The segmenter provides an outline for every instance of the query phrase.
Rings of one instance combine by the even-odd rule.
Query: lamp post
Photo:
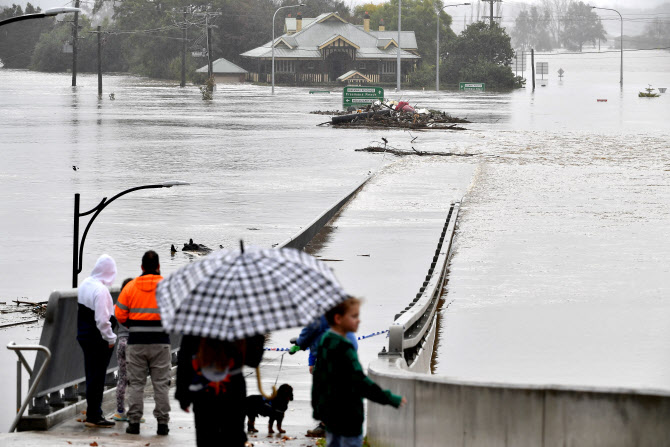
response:
[[[622,16],[619,11],[615,10],[616,9],[597,7],[593,6],[590,8],[595,9],[606,10],[615,12],[619,15],[621,24],[620,39],[620,56],[621,54],[620,63],[620,85],[623,86],[623,50],[624,52],[623,45],[623,20]]]
[[[6,19],[0,21],[0,26],[11,23],[25,20],[43,18],[48,17],[55,16],[59,14],[77,12],[81,12],[80,8],[64,7],[58,7],[56,8],[51,8],[39,13],[29,14],[18,16],[13,17]]]
[[[74,199],[74,220],[73,253],[72,287],[77,289],[78,283],[78,274],[82,271],[83,250],[86,237],[89,230],[93,222],[106,206],[118,198],[131,192],[143,189],[164,188],[168,188],[174,186],[187,185],[189,183],[174,181],[160,184],[148,185],[140,186],[128,189],[119,193],[108,200],[105,196],[98,205],[86,212],[80,212],[80,194],[76,193]],[[81,239],[79,243],[79,218],[90,214],[94,213],[87,225]]]
[[[397,62],[396,66],[397,76],[397,82],[396,91],[400,93],[401,85],[401,49],[400,45],[401,45],[400,39],[401,33],[401,6],[402,0],[398,0],[398,20],[397,43]]]
[[[303,3],[296,5],[290,5],[279,7],[275,12],[273,16],[272,25],[272,44],[271,42],[272,60],[271,74],[272,80],[272,87],[271,94],[274,95],[275,85],[275,53],[274,49],[275,43],[275,21],[276,15],[281,9],[290,8],[300,7],[306,5]]]
[[[438,10],[437,15],[437,36],[436,43],[437,41],[436,48],[436,91],[439,91],[439,75],[440,55],[439,50],[440,46],[439,42],[440,30],[440,12],[444,9],[448,7],[452,7],[470,5],[470,3],[464,3],[458,4],[448,5],[444,6]]]

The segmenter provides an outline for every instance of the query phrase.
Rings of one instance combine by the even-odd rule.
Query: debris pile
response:
[[[456,124],[469,123],[469,120],[453,117],[446,113],[434,110],[413,108],[408,102],[393,102],[389,101],[384,103],[378,101],[364,109],[359,109],[355,113],[347,112],[328,113],[319,111],[311,113],[320,114],[329,114],[333,115],[330,122],[323,123],[319,125],[331,125],[335,127],[359,127],[382,128],[401,128],[419,130],[467,130]]]

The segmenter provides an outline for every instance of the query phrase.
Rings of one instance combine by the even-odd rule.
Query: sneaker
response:
[[[312,430],[308,430],[306,434],[307,437],[316,437],[321,438],[325,437],[325,427],[322,423],[318,423],[320,424]]]
[[[161,435],[165,436],[168,435],[169,431],[169,428],[167,424],[158,424],[157,433],[157,435]]]
[[[115,413],[112,418],[113,420],[118,421],[128,421],[128,418],[124,411],[123,413]]]
[[[128,434],[132,434],[139,435],[140,433],[140,427],[139,423],[129,423],[127,428],[126,429],[126,433]]]
[[[102,428],[110,428],[114,426],[115,426],[115,422],[106,420],[107,419],[101,418],[97,420],[92,420],[86,419],[84,422],[85,426],[89,427]]]

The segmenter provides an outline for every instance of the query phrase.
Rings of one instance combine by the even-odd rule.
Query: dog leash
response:
[[[279,375],[281,371],[283,364],[283,359],[286,352],[282,353],[280,363],[280,364],[277,375],[277,376],[274,384],[275,388],[278,382]]]

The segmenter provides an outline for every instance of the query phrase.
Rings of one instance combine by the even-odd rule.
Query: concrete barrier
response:
[[[599,388],[574,388],[550,385],[542,386],[457,381],[449,378],[411,372],[402,357],[391,357],[373,362],[369,368],[368,375],[383,388],[387,388],[406,397],[410,404],[399,410],[374,404],[368,404],[367,434],[370,443],[376,447],[491,446],[537,447],[570,446],[615,447],[670,446],[670,391]]]

